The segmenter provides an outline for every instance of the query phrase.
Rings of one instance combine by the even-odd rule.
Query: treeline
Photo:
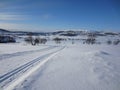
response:
[[[26,43],[33,45],[45,44],[47,41],[47,39],[38,37],[33,38],[32,36],[28,36],[30,37],[26,37],[25,40]]]

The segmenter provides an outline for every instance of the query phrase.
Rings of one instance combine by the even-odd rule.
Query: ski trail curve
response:
[[[57,46],[51,46],[37,50],[32,50],[20,52],[10,53],[12,54],[4,54],[0,55],[0,60],[4,60],[10,58],[18,56],[20,56],[33,53],[42,51],[50,49],[55,47]]]
[[[28,68],[31,68],[29,69],[18,78],[13,80],[12,82],[8,83],[7,87],[6,84],[4,87],[3,85],[3,90],[13,90],[15,87],[16,86],[21,83],[34,72],[42,66],[49,60],[58,53],[60,53],[58,52],[62,50],[66,47],[63,47],[55,51],[44,55],[39,57],[24,65],[20,67],[15,70],[13,70],[10,74],[6,74],[5,76],[0,77],[0,81],[2,82],[7,79],[14,75],[15,74],[19,73],[24,70]],[[31,66],[34,65],[33,67]],[[38,64],[35,64],[36,63]]]

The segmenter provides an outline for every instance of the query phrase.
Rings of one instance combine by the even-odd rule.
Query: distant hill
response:
[[[4,29],[0,29],[0,33],[10,33],[10,31]]]
[[[101,36],[114,35],[120,35],[120,33],[112,32],[98,31],[75,31],[73,30],[63,31],[49,32],[34,32],[20,31],[11,31],[3,29],[0,29],[0,34],[3,35],[1,34],[8,35],[26,35],[30,34],[35,35],[43,35],[44,36],[49,35],[53,35],[66,36],[73,36],[84,35],[93,34],[97,36]]]
[[[45,35],[50,33],[45,32],[47,33],[43,32],[33,32],[21,31],[11,31],[3,29],[0,29],[0,34],[9,35],[26,35],[30,34],[35,35]]]

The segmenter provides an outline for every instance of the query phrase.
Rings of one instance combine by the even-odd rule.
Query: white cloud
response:
[[[23,24],[10,23],[0,23],[0,28],[8,29],[12,29],[23,28],[24,27]]]
[[[43,27],[41,26],[37,27],[36,25],[27,24],[17,23],[1,23],[0,21],[0,28],[1,28],[13,31],[42,31],[43,29]]]
[[[25,15],[17,15],[4,13],[1,13],[0,16],[0,20],[25,20],[25,18],[26,20]]]

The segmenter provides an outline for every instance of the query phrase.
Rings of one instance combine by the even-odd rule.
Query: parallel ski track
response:
[[[50,48],[58,47],[56,46],[49,46],[49,47],[38,50],[32,50],[28,51],[18,52],[10,54],[4,54],[0,55],[0,60],[4,60],[10,58],[18,56],[20,56],[33,53],[42,51],[52,49]]]
[[[22,72],[23,72],[33,66],[37,63],[43,60],[47,57],[48,57],[53,54],[65,48],[66,47],[63,47],[58,50],[52,52],[39,57],[21,66],[5,74],[1,76],[0,77],[0,83],[2,83],[6,81],[6,80],[10,80],[13,76]],[[46,51],[51,49],[49,47],[49,49],[46,50]],[[54,47],[55,48],[51,48],[52,49],[56,48]]]

